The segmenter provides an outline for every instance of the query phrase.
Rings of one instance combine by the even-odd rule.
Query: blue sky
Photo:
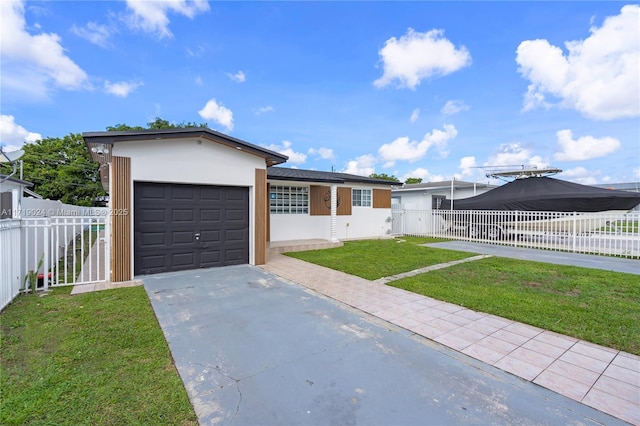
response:
[[[501,166],[554,166],[564,171],[556,177],[585,184],[640,181],[640,5],[621,2],[362,2],[49,1],[31,2],[1,0],[0,142],[8,152],[38,138],[101,130],[120,123],[143,126],[158,117],[174,122],[205,122],[213,129],[290,156],[287,167],[361,174],[386,173],[402,179],[419,176],[425,182],[454,178],[487,183],[486,170]]]

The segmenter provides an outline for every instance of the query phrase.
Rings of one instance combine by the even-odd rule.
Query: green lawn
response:
[[[450,261],[474,256],[473,253],[451,251],[419,246],[420,243],[446,241],[442,239],[431,239],[412,237],[407,237],[400,239],[390,239],[368,240],[345,242],[342,247],[302,252],[291,252],[285,254],[309,262],[319,264],[354,275],[371,280]]]
[[[28,294],[20,296],[0,314],[0,424],[85,425],[197,425],[197,419],[171,357],[168,347],[143,287],[132,287],[71,296],[68,288],[55,289],[44,296]]]
[[[483,312],[492,314],[635,354],[640,355],[640,276],[592,269],[493,257],[457,265],[389,283],[390,285]],[[346,242],[343,247],[326,250],[286,253],[291,256],[372,280],[429,265],[459,259],[472,254],[418,246],[418,244],[435,240],[423,238],[404,238],[400,240],[374,240]]]

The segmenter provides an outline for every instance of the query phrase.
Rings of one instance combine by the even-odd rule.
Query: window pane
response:
[[[270,190],[270,213],[275,214],[308,214],[308,191],[307,187],[300,187],[278,186],[273,185]]]

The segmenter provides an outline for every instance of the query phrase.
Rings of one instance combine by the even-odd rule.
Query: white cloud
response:
[[[19,149],[24,143],[32,143],[43,138],[41,134],[29,131],[22,126],[16,123],[13,115],[0,115],[0,139],[5,148],[6,153]]]
[[[194,79],[196,85],[201,86],[203,85],[203,81],[200,75],[197,75],[195,79],[195,81]]]
[[[463,111],[469,110],[469,106],[466,105],[463,101],[457,100],[448,100],[441,110],[441,113],[448,116],[456,114]]]
[[[384,168],[393,167],[396,161],[401,160],[412,162],[418,161],[424,157],[432,146],[436,147],[441,157],[445,157],[448,155],[447,146],[448,141],[456,137],[457,131],[453,125],[445,124],[443,130],[433,129],[431,133],[426,133],[421,141],[412,141],[407,137],[400,137],[389,144],[385,144],[380,147],[378,151],[380,156],[385,161]]]
[[[573,139],[572,131],[568,129],[557,131],[557,140],[561,150],[554,154],[554,159],[560,161],[582,161],[605,156],[615,151],[620,148],[621,144],[619,140],[610,137],[598,138],[591,136],[585,136],[581,137],[576,140]]]
[[[2,83],[3,89],[8,89],[36,97],[47,97],[49,92],[54,88],[59,88],[67,90],[75,90],[89,87],[87,74],[72,60],[67,56],[61,42],[61,37],[54,33],[41,33],[33,35],[27,31],[27,26],[24,16],[24,5],[22,1],[14,0],[2,0],[0,4],[0,14],[2,18],[2,25],[0,31],[0,38],[3,42],[0,51],[2,67]]]
[[[227,76],[233,81],[236,82],[241,83],[246,81],[246,77],[244,73],[241,70],[234,74],[228,73],[227,72]]]
[[[131,28],[154,34],[161,39],[166,37],[170,38],[174,36],[168,27],[170,21],[168,15],[170,12],[185,16],[191,19],[199,13],[205,12],[209,10],[209,3],[205,0],[167,0],[159,1],[137,0],[127,0],[127,6],[130,12],[125,19],[126,22]]]
[[[112,83],[109,81],[105,81],[104,85],[104,89],[106,93],[114,95],[120,97],[126,97],[133,91],[139,87],[143,85],[143,82],[136,82],[132,81],[126,82],[127,81],[120,82],[116,82]]]
[[[309,147],[308,154],[313,156],[317,156],[323,159],[328,160],[334,159],[335,157],[333,150],[329,148],[322,147],[318,149],[310,148]]]
[[[85,39],[91,43],[101,47],[106,48],[111,46],[109,39],[111,37],[112,29],[105,25],[102,25],[92,21],[89,21],[85,27],[79,27],[74,24],[71,28],[71,32],[72,32],[80,37]]]
[[[420,167],[415,169],[404,174],[400,179],[401,181],[405,182],[409,178],[422,178],[422,183],[442,181],[445,180],[443,176],[439,175],[434,175],[430,173],[427,169]]]
[[[275,109],[271,106],[266,106],[264,107],[260,107],[256,109],[254,109],[254,111],[256,115],[260,115],[269,112],[275,112]]]
[[[574,182],[586,185],[593,185],[599,183],[599,181],[596,177],[602,173],[599,171],[590,171],[583,167],[577,167],[575,168],[566,170],[562,172],[562,177]]]
[[[444,31],[436,29],[423,33],[417,32],[409,27],[407,34],[398,39],[394,37],[387,40],[384,47],[378,51],[384,69],[383,76],[373,82],[376,87],[385,87],[397,79],[397,87],[415,89],[424,78],[447,75],[471,64],[471,57],[467,49],[463,46],[456,48],[449,40],[444,37]]]
[[[215,99],[210,99],[202,109],[198,111],[199,115],[206,120],[212,120],[217,123],[225,127],[228,131],[232,130],[234,125],[233,120],[233,115],[232,111],[228,109],[221,104],[219,105]]]
[[[303,153],[295,152],[292,148],[292,142],[284,140],[281,145],[277,145],[273,144],[265,146],[265,148],[279,153],[285,155],[289,157],[287,161],[289,163],[301,164],[306,161],[307,155]]]
[[[411,123],[415,123],[418,119],[420,114],[420,110],[421,109],[417,108],[413,110],[411,115],[410,117],[410,121]]]
[[[345,173],[363,176],[369,176],[375,172],[375,165],[377,161],[373,155],[369,154],[366,154],[358,157],[354,160],[349,161],[346,168],[343,172]]]
[[[619,15],[607,17],[601,27],[590,27],[591,35],[583,40],[565,42],[566,56],[560,47],[551,45],[547,40],[541,39],[524,41],[518,46],[516,58],[521,75],[530,82],[524,100],[524,111],[540,106],[548,108],[554,104],[547,99],[547,95],[559,100],[559,106],[575,109],[585,116],[593,119],[606,120],[640,116],[640,78],[640,38],[638,34],[638,23],[640,19],[640,5],[625,5]]]
[[[498,151],[491,155],[487,162],[483,164],[488,168],[497,166],[502,167],[506,166],[511,167],[515,170],[524,166],[532,166],[540,168],[547,167],[548,163],[539,156],[533,155],[532,150],[523,146],[519,143],[500,144]]]
[[[459,164],[460,176],[464,177],[467,176],[471,176],[477,173],[478,169],[477,168],[477,164],[476,160],[474,156],[468,156],[461,158]]]

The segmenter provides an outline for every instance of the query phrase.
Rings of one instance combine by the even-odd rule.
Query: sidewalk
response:
[[[260,266],[265,270],[392,323],[472,357],[635,425],[640,426],[640,357],[634,355],[487,314],[482,313],[385,285],[390,279],[371,281],[278,254],[271,254],[266,265]]]

